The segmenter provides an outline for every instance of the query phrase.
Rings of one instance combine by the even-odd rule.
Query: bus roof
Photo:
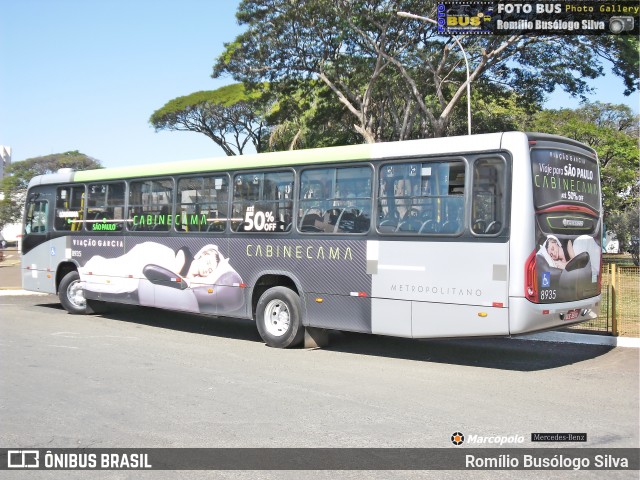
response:
[[[381,143],[274,152],[237,156],[231,156],[181,161],[70,172],[62,172],[34,177],[28,186],[45,184],[100,181],[132,178],[189,174],[205,172],[216,172],[271,167],[279,167],[373,160],[384,158],[395,158],[412,157],[428,155],[466,153],[500,149],[503,133],[491,133],[470,136],[463,136]],[[527,141],[527,135],[542,135],[513,132],[522,135],[523,141]],[[563,137],[554,137],[559,140]]]

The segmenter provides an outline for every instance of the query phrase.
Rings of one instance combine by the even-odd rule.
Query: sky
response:
[[[235,18],[238,0],[0,0],[0,145],[11,146],[13,162],[38,156],[77,150],[101,161],[104,166],[111,167],[201,158],[224,155],[223,151],[203,134],[188,132],[155,132],[148,122],[150,115],[173,98],[201,90],[212,90],[234,82],[231,78],[211,79],[212,67],[226,42],[230,42],[242,31]],[[638,112],[638,94],[624,98],[622,80],[610,74],[593,84],[598,90],[589,100],[627,104]],[[547,108],[577,107],[580,101],[563,92],[554,92],[546,104]]]

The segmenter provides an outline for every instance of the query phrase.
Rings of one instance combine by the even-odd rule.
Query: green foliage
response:
[[[344,106],[340,104],[325,85],[317,81],[291,82],[286,86],[280,85],[273,97],[272,107],[266,118],[270,127],[269,150],[274,151],[347,145],[360,143],[360,138],[349,125],[350,118]]]
[[[597,36],[585,37],[585,41],[588,41],[597,55],[611,63],[613,72],[622,78],[625,84],[625,89],[624,94],[629,95],[639,89],[640,55],[639,40],[637,36],[631,35],[599,35]]]
[[[523,126],[532,115],[542,107],[536,103],[527,103],[526,99],[519,95],[503,88],[481,82],[473,86],[471,106],[472,116],[472,134],[523,130]],[[464,135],[468,133],[467,120],[467,101],[464,97],[456,106],[453,112],[449,129],[449,135]]]
[[[5,169],[5,176],[0,183],[0,189],[5,197],[0,203],[0,228],[7,224],[15,223],[20,221],[21,213],[28,184],[31,179],[36,176],[55,172],[62,168],[70,168],[77,171],[91,169],[102,168],[99,161],[75,150],[63,153],[31,158],[26,160],[12,163]]]
[[[259,84],[252,89],[248,89],[242,84],[233,84],[211,91],[201,91],[172,99],[151,115],[149,121],[156,131],[164,130],[189,131],[205,134],[223,149],[227,155],[242,154],[248,143],[253,144],[257,152],[264,151],[267,131],[262,113],[266,96],[263,95],[268,89],[267,85]]]
[[[607,230],[615,232],[620,245],[621,251],[629,250],[630,246],[631,236],[640,237],[640,203],[636,197],[635,205],[633,205],[621,212],[615,212],[609,215],[608,216],[605,225]]]
[[[352,118],[346,124],[366,142],[440,136],[460,131],[461,100],[465,97],[465,68],[461,52],[451,37],[439,36],[432,25],[421,21],[397,17],[397,11],[415,12],[435,18],[436,4],[435,0],[317,0],[301,2],[286,0],[242,0],[236,17],[247,29],[225,48],[214,66],[213,77],[228,75],[249,86],[268,81],[275,90],[291,82],[321,81],[343,107],[342,111]],[[493,92],[493,98],[517,96],[517,105],[523,105],[526,113],[532,105],[539,105],[546,94],[559,87],[579,97],[590,91],[589,80],[603,75],[603,61],[612,62],[615,73],[622,76],[629,92],[637,88],[638,72],[632,67],[638,56],[638,42],[621,37],[513,36],[468,35],[459,37],[469,59],[474,103],[486,108],[480,111],[477,131],[492,127],[496,120],[504,120],[499,101],[477,96],[476,90]],[[519,123],[523,111],[512,113],[506,124]]]
[[[640,179],[638,168],[638,160],[640,153],[638,146],[638,130],[640,118],[632,112],[630,108],[624,105],[597,103],[583,103],[577,110],[566,109],[541,111],[532,118],[528,125],[528,129],[566,136],[584,143],[595,149],[601,162],[601,177],[605,218],[624,212],[638,203],[638,191]]]

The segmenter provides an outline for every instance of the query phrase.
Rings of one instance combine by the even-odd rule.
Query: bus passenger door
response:
[[[55,285],[47,275],[51,268],[51,253],[48,248],[49,230],[49,204],[46,200],[38,199],[39,194],[31,194],[27,204],[24,229],[22,240],[22,285],[25,290],[38,291],[44,291],[50,293],[55,293]]]

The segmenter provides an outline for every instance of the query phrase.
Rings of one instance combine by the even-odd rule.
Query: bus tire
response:
[[[76,270],[74,270],[67,273],[63,278],[59,285],[58,294],[60,302],[67,312],[71,314],[85,314],[90,312],[87,306],[87,302],[84,296],[82,284],[79,274]]]
[[[276,348],[287,348],[299,345],[304,337],[304,328],[302,322],[302,313],[300,297],[289,288],[277,286],[271,288],[264,292],[257,303],[256,312],[256,323],[260,335],[267,345]]]

